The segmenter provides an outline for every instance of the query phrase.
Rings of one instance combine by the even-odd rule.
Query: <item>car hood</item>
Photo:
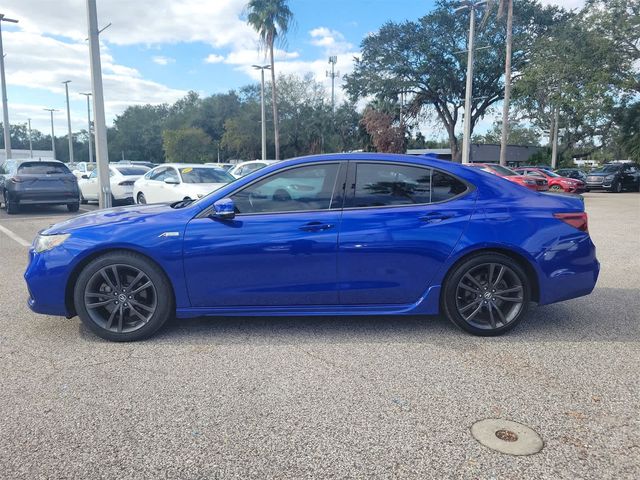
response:
[[[177,212],[167,204],[152,204],[150,205],[136,205],[99,210],[85,214],[77,216],[63,222],[58,223],[43,231],[42,233],[47,235],[65,233],[70,233],[76,230],[88,227],[96,227],[107,225],[112,229],[125,224],[139,224],[148,221],[154,217]]]
[[[612,171],[610,172],[601,172],[593,173],[593,172],[586,174],[590,177],[603,177],[611,175],[614,175],[618,172],[616,171]]]

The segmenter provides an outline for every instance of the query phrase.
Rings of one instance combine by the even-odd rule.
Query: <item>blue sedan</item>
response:
[[[325,315],[443,315],[469,333],[490,336],[508,332],[523,319],[531,303],[544,305],[590,294],[596,284],[599,269],[581,198],[534,192],[496,176],[454,163],[400,155],[362,153],[324,155],[294,159],[274,164],[235,181],[197,201],[123,207],[88,213],[50,227],[35,238],[25,274],[33,312],[70,317],[77,315],[95,334],[112,341],[132,341],[153,335],[170,317]]]

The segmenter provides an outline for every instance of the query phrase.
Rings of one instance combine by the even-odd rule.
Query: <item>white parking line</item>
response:
[[[23,246],[28,247],[32,244],[31,243],[27,241],[12,231],[1,225],[0,226],[0,231],[2,232],[10,238],[17,242],[19,244]]]

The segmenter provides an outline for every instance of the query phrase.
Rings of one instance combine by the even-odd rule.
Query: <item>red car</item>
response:
[[[521,185],[531,190],[538,191],[544,191],[548,190],[548,185],[546,180],[530,176],[521,175],[510,169],[499,164],[485,163],[474,163],[469,165],[470,167],[479,168],[495,175],[500,176],[508,180]]]
[[[548,183],[549,190],[555,192],[580,193],[586,191],[586,184],[580,180],[561,176],[551,171],[544,168],[534,167],[521,167],[514,170],[519,174],[534,177],[539,179],[544,178]]]

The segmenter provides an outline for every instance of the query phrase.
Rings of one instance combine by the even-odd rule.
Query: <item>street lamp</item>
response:
[[[7,18],[2,14],[0,14],[0,79],[2,95],[3,111],[3,126],[5,150],[7,160],[12,157],[11,150],[10,127],[9,123],[8,106],[4,61],[4,57],[1,26],[2,22],[18,23],[18,20]]]
[[[471,108],[473,77],[473,62],[475,34],[475,12],[486,5],[486,0],[477,1],[473,0],[465,0],[460,2],[461,6],[455,9],[453,13],[458,13],[469,10],[470,14],[470,20],[468,46],[468,54],[465,99],[464,127],[463,142],[462,163],[466,164],[470,162],[471,113]]]
[[[68,124],[68,134],[69,156],[69,163],[74,163],[74,159],[73,144],[71,123],[70,114],[69,97],[68,84],[71,80],[61,82],[65,85],[66,99],[67,116]]]
[[[270,65],[253,65],[252,67],[257,70],[261,70],[261,108],[262,136],[262,160],[265,161],[266,159],[266,119],[264,89],[265,88],[264,71],[270,69]]]
[[[87,109],[88,131],[88,140],[89,162],[93,164],[93,158],[92,135],[91,118],[90,101],[91,93],[79,93],[82,95],[86,96],[87,102]]]
[[[30,158],[33,158],[33,152],[32,137],[31,124],[31,120],[29,117],[28,122],[28,136],[29,142]]]
[[[53,159],[56,159],[56,155],[55,138],[54,131],[53,112],[59,111],[56,109],[42,109],[50,112],[51,124],[51,142],[53,157]]]

